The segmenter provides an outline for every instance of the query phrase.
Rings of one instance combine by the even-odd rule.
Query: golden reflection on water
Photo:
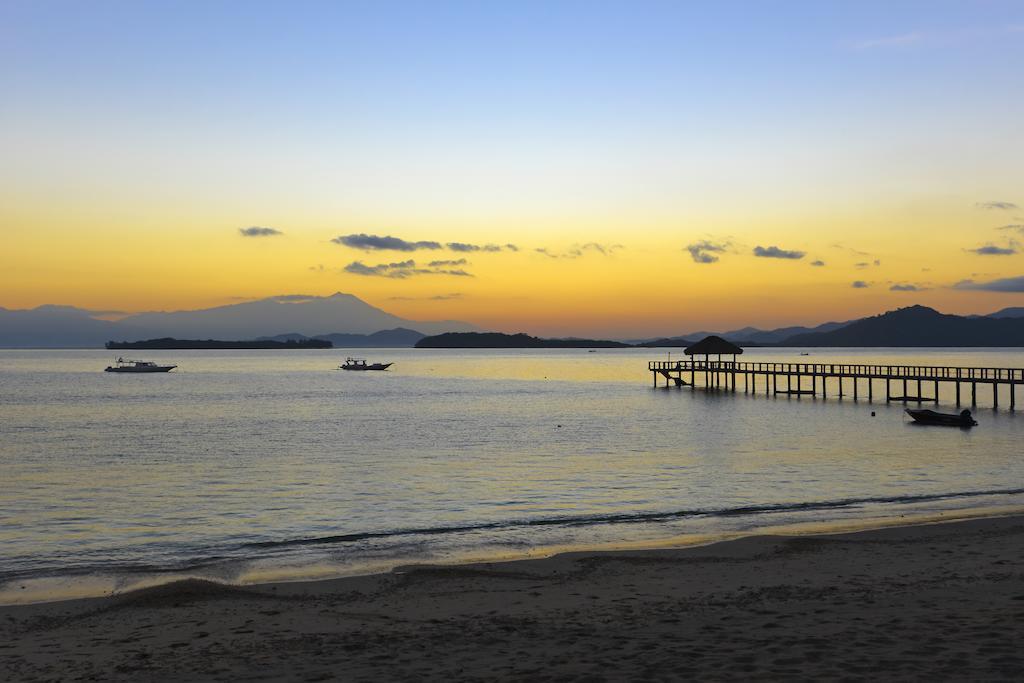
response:
[[[540,557],[564,550],[690,545],[755,532],[824,532],[906,521],[901,517],[880,517],[866,506],[816,513],[816,522],[766,516],[730,521],[692,517],[677,523],[528,527],[419,538],[382,549],[342,544],[308,556],[290,551],[248,562],[242,552],[199,573],[167,571],[185,558],[210,556],[252,540],[295,540],[355,532],[677,511],[1009,488],[1020,484],[1021,418],[1006,411],[983,411],[976,431],[917,428],[907,424],[900,404],[754,396],[676,389],[651,391],[647,360],[669,357],[667,350],[453,351],[385,349],[357,351],[360,357],[396,363],[388,373],[348,373],[334,369],[349,352],[147,352],[147,357],[179,363],[181,369],[157,378],[103,374],[110,354],[102,351],[0,352],[0,371],[9,390],[1,398],[0,450],[6,479],[0,482],[0,543],[25,566],[44,566],[58,555],[66,565],[117,563],[160,566],[162,571],[27,578],[0,587],[0,602],[104,594],[144,583],[195,576],[242,583],[318,578],[387,569],[398,564]],[[742,360],[1024,366],[1022,352],[830,350],[799,357],[797,350],[750,349]],[[906,507],[905,512],[924,520],[968,514],[962,511]],[[971,504],[940,502],[930,508]]]

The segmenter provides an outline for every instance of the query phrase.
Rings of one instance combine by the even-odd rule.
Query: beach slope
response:
[[[0,608],[0,679],[245,680],[519,679],[524,680],[721,679],[1019,679],[1024,663],[1019,647],[1024,640],[1024,517],[1005,517],[824,536],[760,536],[690,549],[567,554],[547,559],[450,567],[411,568],[388,574],[316,582],[234,588],[192,580],[108,598]]]

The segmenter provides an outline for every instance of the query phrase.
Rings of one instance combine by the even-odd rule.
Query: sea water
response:
[[[117,374],[101,372],[113,356],[102,350],[0,350],[0,603],[100,594],[190,575],[236,582],[324,577],[378,571],[409,563],[534,556],[558,550],[685,543],[807,523],[843,525],[1001,510],[1024,503],[1023,416],[1009,412],[1006,388],[994,412],[990,386],[979,387],[978,427],[971,430],[913,426],[899,404],[884,402],[884,384],[876,383],[872,404],[862,383],[859,401],[838,397],[833,383],[828,398],[764,396],[763,379],[756,394],[654,387],[646,361],[670,358],[668,350],[361,350],[358,355],[395,364],[386,372],[345,372],[335,369],[348,353],[338,349],[278,351],[146,351],[137,355],[180,366],[169,374]],[[1024,367],[1024,352],[1006,350],[826,349],[801,357],[799,349],[748,349],[741,360]],[[939,409],[952,408],[952,385],[943,387]]]

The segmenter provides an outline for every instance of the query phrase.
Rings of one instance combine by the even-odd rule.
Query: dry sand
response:
[[[826,536],[754,537],[691,549],[567,554],[548,559],[411,570],[368,577],[238,588],[191,580],[111,598],[0,608],[0,680],[420,680],[424,679],[613,680],[833,679],[850,680],[1024,680],[1024,517],[1007,517]]]

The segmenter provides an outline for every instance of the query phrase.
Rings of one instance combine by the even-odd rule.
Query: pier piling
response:
[[[697,388],[697,377],[703,375],[704,388],[721,388],[736,394],[738,380],[743,379],[745,394],[756,395],[759,377],[763,377],[765,396],[782,394],[801,396],[808,395],[828,399],[828,380],[834,378],[838,384],[836,391],[839,398],[846,396],[845,379],[852,381],[852,398],[860,401],[860,380],[867,381],[867,401],[874,402],[874,380],[885,381],[885,402],[939,402],[942,383],[952,383],[956,407],[960,406],[963,399],[960,386],[965,382],[970,383],[971,408],[978,406],[977,384],[987,384],[992,386],[992,408],[999,409],[1000,386],[1007,386],[1010,410],[1016,410],[1016,386],[1024,383],[1024,369],[963,367],[751,362],[693,359],[681,361],[649,361],[654,387],[658,387],[658,375],[665,377],[665,386],[688,387],[692,390]],[[902,383],[902,394],[894,397],[891,385],[894,381]],[[932,383],[932,396],[925,396],[922,389],[926,381]],[[910,381],[916,384],[916,395],[909,395]],[[809,375],[811,387],[807,390],[804,380]],[[779,378],[785,376],[785,388],[781,387]]]

